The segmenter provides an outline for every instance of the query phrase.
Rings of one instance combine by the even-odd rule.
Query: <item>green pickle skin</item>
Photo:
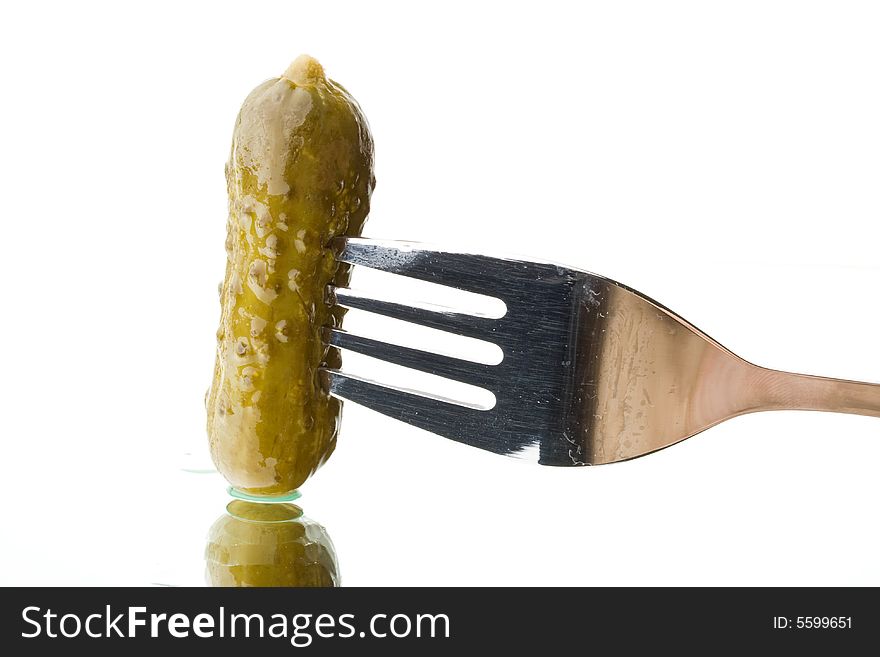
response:
[[[318,61],[301,55],[282,76],[259,85],[246,99],[237,118],[226,175],[229,198],[226,247],[227,267],[221,290],[221,320],[217,335],[217,355],[212,386],[207,398],[207,426],[213,462],[233,487],[249,494],[270,497],[295,490],[329,457],[335,446],[342,403],[328,395],[317,378],[320,366],[339,366],[339,352],[322,344],[321,328],[340,325],[344,310],[327,305],[325,290],[328,284],[347,285],[351,267],[338,264],[328,246],[334,236],[359,235],[366,219],[375,179],[373,173],[373,145],[369,127],[357,103],[341,86],[326,78]]]
[[[338,562],[332,542],[323,526],[304,517],[300,508],[290,504],[264,504],[234,500],[227,508],[228,512],[216,520],[209,532],[205,555],[207,585],[217,587],[336,587],[340,585]]]

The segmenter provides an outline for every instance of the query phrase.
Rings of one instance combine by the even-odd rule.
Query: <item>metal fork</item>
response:
[[[733,416],[759,411],[790,409],[833,411],[880,417],[880,385],[788,373],[760,367],[741,359],[667,308],[634,290],[606,278],[569,267],[436,249],[414,243],[341,238],[334,243],[341,261],[499,298],[507,305],[506,315],[497,319],[400,304],[359,296],[344,288],[331,289],[331,299],[343,307],[359,309],[495,343],[504,351],[502,363],[489,365],[399,346],[328,328],[324,333],[327,344],[490,390],[496,397],[496,406],[486,411],[411,391],[394,388],[326,368],[322,373],[330,393],[452,440],[500,454],[530,459],[544,465],[571,466],[612,463],[645,455],[679,442]]]

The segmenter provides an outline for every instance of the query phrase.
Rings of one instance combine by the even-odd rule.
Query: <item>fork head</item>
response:
[[[495,396],[495,406],[487,410],[384,385],[335,370],[323,371],[331,394],[456,441],[496,453],[529,459],[545,465],[566,466],[606,463],[632,458],[666,447],[736,413],[718,395],[706,394],[706,380],[742,376],[745,363],[670,311],[642,295],[611,280],[579,270],[552,264],[441,250],[413,243],[340,238],[335,244],[341,261],[502,299],[508,309],[504,317],[494,318],[437,310],[361,297],[341,288],[333,290],[335,303],[492,342],[503,350],[503,360],[494,366],[398,346],[330,328],[324,330],[327,344],[490,390]]]

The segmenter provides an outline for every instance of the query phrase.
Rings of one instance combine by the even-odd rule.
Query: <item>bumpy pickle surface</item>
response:
[[[290,504],[261,504],[243,501],[233,501],[227,508],[228,513],[218,518],[210,530],[205,553],[207,585],[222,587],[334,587],[339,585],[339,568],[333,544],[322,526],[304,517],[300,508]]]
[[[246,98],[236,122],[230,158],[226,168],[229,203],[226,274],[221,289],[221,317],[213,382],[207,401],[207,424],[212,457],[218,469],[235,488],[254,495],[278,495],[297,489],[329,456],[335,447],[341,404],[326,394],[317,379],[320,365],[338,365],[338,352],[326,349],[321,340],[321,326],[339,326],[343,310],[326,305],[325,291],[327,284],[347,285],[350,269],[337,263],[327,245],[334,236],[361,234],[374,184],[372,136],[360,108],[343,87],[326,78],[321,65],[309,56],[300,56],[281,77],[261,84]]]

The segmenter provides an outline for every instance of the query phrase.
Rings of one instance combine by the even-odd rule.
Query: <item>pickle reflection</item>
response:
[[[306,517],[298,506],[286,503],[259,503],[233,499],[226,507],[226,513],[215,521],[209,531],[208,542],[205,552],[207,585],[217,587],[335,587],[340,585],[338,562],[332,542],[322,526]]]

